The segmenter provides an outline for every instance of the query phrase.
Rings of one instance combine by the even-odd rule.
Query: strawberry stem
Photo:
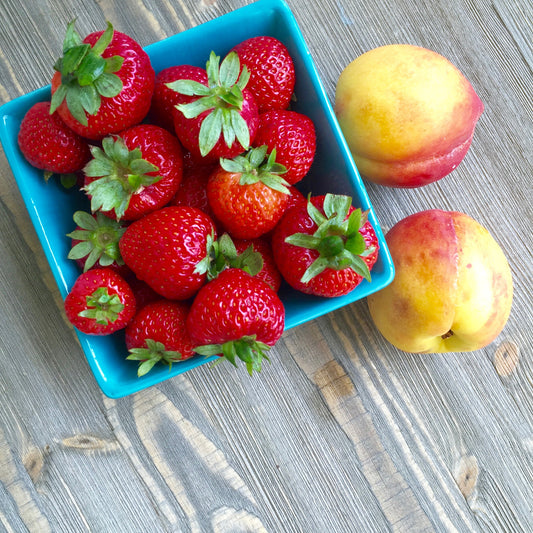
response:
[[[119,76],[115,74],[122,66],[124,59],[121,55],[103,59],[102,54],[113,39],[114,31],[112,24],[108,22],[107,27],[93,47],[88,44],[84,43],[74,27],[75,21],[71,21],[68,25],[63,45],[63,56],[56,61],[54,69],[61,73],[61,83],[51,97],[50,115],[65,101],[72,116],[82,125],[87,126],[87,114],[94,115],[99,111],[102,96],[110,98],[117,96],[123,88],[123,83]]]
[[[154,341],[153,339],[146,339],[145,342],[146,347],[140,348],[132,348],[129,350],[130,354],[125,358],[128,360],[135,360],[140,362],[137,371],[138,377],[141,377],[149,372],[156,364],[160,362],[168,365],[170,371],[173,363],[183,361],[184,357],[179,351],[167,350],[164,344],[158,341]]]
[[[95,212],[100,210],[105,211],[110,211],[114,209],[117,220],[121,219],[129,205],[132,196],[143,188],[153,184],[160,180],[161,176],[154,174],[160,169],[156,166],[142,158],[142,154],[139,148],[129,150],[121,137],[112,135],[104,138],[102,142],[102,148],[91,146],[91,152],[93,159],[85,166],[84,171],[87,177],[98,178],[85,185],[84,190],[91,196],[91,210]]]
[[[306,270],[301,279],[302,284],[308,282],[327,268],[338,270],[350,268],[367,280],[371,280],[369,268],[363,259],[371,250],[367,249],[363,236],[359,231],[366,222],[368,216],[359,209],[354,209],[348,217],[352,201],[351,197],[343,195],[336,195],[327,193],[323,205],[324,214],[312,204],[310,194],[308,199],[307,210],[309,215],[318,227],[313,235],[302,233],[296,233],[287,237],[285,241],[290,244],[304,248],[316,250],[319,254],[315,260]]]
[[[239,112],[243,109],[244,97],[242,92],[248,83],[250,75],[246,65],[241,70],[238,54],[231,51],[220,64],[220,58],[212,51],[206,65],[208,80],[207,86],[192,80],[179,80],[166,84],[169,88],[185,95],[199,97],[193,101],[175,106],[188,119],[196,118],[204,112],[209,111],[208,115],[204,118],[200,127],[199,140],[199,148],[202,156],[206,156],[211,151],[222,135],[227,146],[231,147],[236,139],[246,151],[250,144],[250,134],[248,125]]]
[[[215,344],[199,346],[195,347],[195,352],[201,355],[208,356],[218,355],[221,357],[213,364],[218,364],[222,360],[226,359],[233,365],[237,367],[237,358],[245,363],[249,374],[253,376],[253,371],[260,372],[262,367],[262,359],[269,361],[267,353],[271,346],[256,340],[256,335],[244,336],[240,339],[228,341],[222,344]]]
[[[86,318],[93,319],[99,324],[104,325],[115,322],[124,308],[124,305],[117,294],[108,294],[108,287],[100,287],[86,297],[86,304],[87,308],[79,313],[79,316]]]

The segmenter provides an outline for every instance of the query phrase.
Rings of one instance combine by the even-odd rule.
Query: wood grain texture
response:
[[[4,155],[0,148],[0,480],[0,531],[15,532],[279,532],[533,532],[533,339],[532,302],[533,50],[533,9],[530,1],[438,0],[431,2],[360,0],[289,1],[332,102],[339,73],[358,54],[385,43],[408,42],[436,50],[461,68],[486,105],[471,148],[462,164],[445,179],[418,190],[392,190],[368,184],[367,189],[384,230],[408,214],[432,207],[465,211],[487,227],[506,251],[514,276],[515,298],[510,320],[499,338],[487,348],[469,354],[407,355],[390,346],[374,328],[364,300],[286,332],[272,352],[272,364],[252,378],[230,366],[202,367],[127,398],[112,400],[101,394],[62,311],[62,301]],[[115,0],[1,0],[0,5],[0,104],[48,83],[67,22],[76,17],[80,34],[102,27],[106,20],[146,45],[247,4],[247,0],[149,0],[130,2]]]

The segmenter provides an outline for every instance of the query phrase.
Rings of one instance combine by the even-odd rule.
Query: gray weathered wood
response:
[[[364,300],[286,332],[272,352],[272,364],[252,379],[230,365],[200,368],[130,397],[114,400],[102,396],[63,313],[61,299],[5,157],[0,149],[0,502],[0,530],[11,532],[144,532],[148,531],[221,532],[405,532],[422,531],[529,532],[533,530],[533,424],[531,179],[533,174],[532,5],[526,0],[412,2],[407,0],[332,1],[289,0],[332,101],[339,72],[358,54],[385,43],[409,42],[437,50],[457,65],[471,82],[486,105],[471,148],[463,163],[445,179],[421,189],[401,191],[366,185],[384,230],[411,212],[433,207],[465,211],[489,229],[505,250],[516,282],[514,306],[507,327],[492,345],[471,354],[407,355],[388,345],[374,328]],[[102,27],[106,19],[146,45],[240,7],[248,1],[196,0],[127,2],[108,0],[1,0],[0,5],[0,104],[48,83],[67,22],[77,16],[80,34]]]

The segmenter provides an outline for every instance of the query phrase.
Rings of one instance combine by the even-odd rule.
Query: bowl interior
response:
[[[381,289],[392,281],[394,270],[388,249],[364,186],[352,159],[295,18],[283,0],[260,0],[225,15],[146,47],[156,72],[173,65],[184,63],[203,66],[212,50],[222,57],[236,44],[249,37],[260,35],[270,35],[279,39],[286,45],[294,60],[296,72],[295,102],[292,109],[308,115],[314,122],[317,132],[317,152],[311,171],[297,186],[305,193],[322,194],[328,192],[351,195],[355,206],[369,211],[369,219],[376,230],[380,245],[380,256],[372,271],[372,283],[364,281],[353,291],[344,297],[328,299],[304,295],[284,286],[280,292],[286,311],[286,330],[353,302]],[[87,200],[76,191],[65,190],[53,179],[46,183],[41,172],[27,163],[17,147],[17,136],[21,120],[28,109],[36,102],[51,98],[48,86],[4,104],[0,109],[0,139],[29,213],[63,298],[67,295],[79,272],[74,262],[66,259],[71,243],[65,234],[73,229],[72,214],[79,209],[89,209]],[[137,363],[124,361],[126,354],[123,331],[107,337],[93,337],[76,332],[90,366],[101,389],[107,396],[115,398],[130,394],[215,359],[198,356],[168,368],[157,366],[147,375],[139,379],[136,374]]]

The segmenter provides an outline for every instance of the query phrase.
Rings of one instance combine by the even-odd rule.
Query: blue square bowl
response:
[[[372,282],[364,281],[348,295],[332,299],[309,296],[284,287],[280,293],[286,309],[286,330],[347,305],[383,288],[393,280],[394,270],[391,258],[374,211],[337,122],[332,108],[296,21],[288,6],[281,0],[260,0],[225,15],[146,47],[156,72],[173,65],[183,63],[203,66],[212,50],[222,57],[237,43],[252,36],[267,35],[275,37],[284,43],[292,55],[296,72],[295,102],[293,109],[309,116],[314,122],[317,132],[317,152],[311,171],[299,185],[303,193],[323,194],[330,192],[352,196],[354,205],[369,211],[369,219],[376,231],[380,246],[379,258],[372,271]],[[53,180],[45,183],[41,172],[28,164],[18,148],[17,136],[21,121],[26,112],[33,104],[50,98],[50,85],[8,102],[0,108],[0,140],[62,296],[64,299],[79,274],[77,265],[67,258],[71,240],[65,234],[73,229],[72,214],[78,209],[87,208],[86,201],[78,192],[65,190]],[[147,375],[137,378],[137,363],[125,361],[126,353],[123,331],[104,337],[87,336],[76,331],[90,367],[103,393],[112,398],[122,397],[146,388],[215,359],[197,356],[169,368],[162,365],[156,367]]]

